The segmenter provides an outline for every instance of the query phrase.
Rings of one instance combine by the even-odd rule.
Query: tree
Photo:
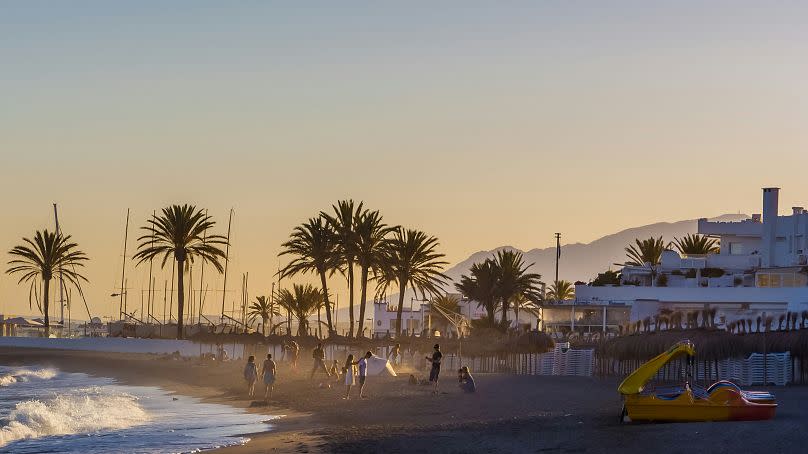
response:
[[[308,317],[317,311],[323,304],[325,300],[320,290],[309,284],[304,285],[294,284],[292,291],[285,289],[281,289],[278,294],[278,305],[289,311],[298,322],[298,336],[303,336],[307,335],[309,326]]]
[[[631,266],[644,267],[646,266],[650,268],[652,281],[652,285],[656,278],[656,273],[657,267],[660,263],[662,253],[665,249],[661,236],[657,238],[652,237],[644,240],[635,239],[635,244],[627,246],[625,250],[628,260],[625,265]]]
[[[49,287],[51,279],[57,274],[66,282],[80,290],[80,283],[89,281],[76,269],[82,267],[88,259],[85,253],[78,249],[78,244],[71,241],[71,235],[64,236],[58,232],[50,232],[46,229],[35,233],[34,239],[22,238],[26,245],[19,245],[8,251],[12,258],[8,263],[9,267],[6,271],[7,274],[20,274],[18,284],[25,282],[30,282],[29,297],[29,308],[31,303],[30,294],[35,293],[41,283],[43,299],[41,309],[44,315],[45,335],[49,336]]]
[[[398,227],[389,227],[382,222],[382,217],[378,211],[365,210],[361,212],[357,211],[354,221],[355,254],[356,262],[360,269],[360,310],[356,334],[357,338],[362,336],[366,308],[367,290],[370,270],[374,270],[374,275],[379,268],[382,257],[382,247],[387,236]]]
[[[255,301],[248,308],[248,319],[250,323],[254,322],[259,317],[262,321],[262,335],[266,337],[267,333],[266,328],[271,318],[275,316],[282,316],[279,310],[270,301],[270,299],[265,296],[257,296]]]
[[[132,259],[137,260],[137,265],[162,257],[161,265],[163,269],[170,258],[176,259],[177,279],[177,339],[182,339],[184,335],[183,323],[184,311],[184,273],[196,259],[212,264],[218,272],[222,273],[224,269],[220,261],[226,256],[222,248],[228,244],[227,238],[221,235],[205,233],[216,225],[209,215],[192,205],[173,205],[162,209],[161,214],[147,220],[147,225],[140,228],[148,233],[139,238],[138,250]]]
[[[530,299],[537,300],[541,299],[540,288],[541,284],[540,280],[541,276],[535,273],[529,273],[528,269],[535,264],[524,264],[522,253],[508,249],[498,251],[494,261],[498,274],[498,278],[495,293],[501,302],[502,317],[501,322],[503,326],[507,326],[507,313],[511,302],[517,295],[524,295]]]
[[[720,253],[719,243],[717,239],[707,237],[706,235],[692,234],[688,234],[682,238],[675,238],[671,245],[675,246],[681,255],[702,255]]]
[[[546,298],[550,300],[562,301],[574,298],[575,292],[575,288],[573,284],[564,280],[560,280],[553,283],[550,287],[547,293]]]
[[[399,299],[397,311],[397,318],[396,335],[400,337],[403,305],[406,288],[411,287],[416,293],[420,293],[423,299],[428,295],[433,296],[441,292],[441,287],[446,284],[449,278],[441,272],[448,263],[442,259],[445,255],[436,251],[439,244],[437,238],[427,235],[421,231],[409,229],[397,228],[391,237],[385,240],[380,265],[380,273],[377,286],[380,293],[384,293],[390,285],[396,284],[399,291]]]
[[[610,270],[606,271],[598,274],[598,275],[595,279],[590,282],[592,286],[620,285],[621,281],[621,277],[619,272]]]
[[[455,284],[455,288],[465,297],[478,303],[478,307],[485,308],[487,320],[492,327],[496,325],[495,314],[498,303],[496,296],[496,288],[498,276],[498,271],[492,259],[489,259],[482,262],[474,263],[469,270],[469,275],[465,275],[461,276],[460,282]]]
[[[357,249],[357,241],[354,222],[358,214],[362,212],[363,202],[356,205],[353,200],[340,200],[336,205],[332,205],[333,215],[324,212],[320,213],[326,220],[333,232],[335,238],[336,246],[333,252],[340,265],[346,271],[349,290],[349,337],[352,337],[355,325],[354,302],[354,267],[356,263]]]
[[[311,218],[305,223],[295,228],[288,241],[281,246],[285,248],[279,255],[290,255],[297,256],[279,272],[282,277],[288,277],[303,273],[315,272],[319,275],[321,283],[321,294],[325,306],[328,331],[329,335],[334,334],[334,327],[332,321],[332,311],[330,302],[326,274],[333,275],[338,265],[338,258],[335,253],[336,245],[334,232],[323,216]]]

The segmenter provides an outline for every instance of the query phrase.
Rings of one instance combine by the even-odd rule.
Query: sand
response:
[[[344,388],[341,384],[328,389],[318,386],[327,379],[321,374],[314,380],[308,380],[309,364],[305,360],[297,372],[281,363],[276,391],[268,406],[250,407],[254,403],[247,399],[241,376],[242,362],[220,365],[202,365],[195,361],[164,360],[148,355],[42,350],[0,349],[0,364],[33,364],[54,366],[66,371],[87,373],[115,378],[127,384],[157,386],[176,392],[272,415],[284,415],[268,433],[250,435],[251,441],[245,445],[218,450],[223,454],[306,452],[389,452],[442,453],[497,452],[678,453],[803,452],[808,443],[808,432],[801,428],[808,418],[808,387],[771,388],[781,403],[774,421],[671,424],[621,424],[618,420],[620,400],[616,390],[617,380],[573,377],[540,377],[485,374],[476,376],[479,393],[468,395],[457,389],[454,371],[445,371],[439,394],[432,396],[430,387],[409,385],[406,377],[370,378],[367,387],[368,399],[343,400]]]

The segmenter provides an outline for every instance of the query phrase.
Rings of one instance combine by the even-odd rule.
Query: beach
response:
[[[320,383],[327,381],[322,374],[309,381],[310,361],[302,360],[298,371],[292,371],[286,363],[280,363],[275,393],[268,406],[257,406],[247,399],[241,376],[242,361],[203,365],[197,360],[176,360],[157,355],[2,348],[0,352],[0,364],[54,367],[67,372],[82,372],[101,377],[110,377],[129,385],[156,386],[183,396],[194,396],[210,402],[222,403],[280,417],[269,432],[248,435],[252,440],[246,444],[217,450],[222,453],[345,452],[643,452],[677,453],[682,452],[801,452],[808,439],[801,426],[808,416],[808,389],[801,387],[770,388],[778,397],[779,407],[777,417],[773,421],[672,424],[622,424],[617,420],[621,405],[614,379],[477,374],[478,393],[462,394],[456,385],[456,371],[444,370],[439,395],[432,395],[428,386],[409,385],[407,373],[396,377],[369,377],[366,389],[369,398],[360,400],[356,389],[351,400],[343,400],[344,386],[320,387]]]

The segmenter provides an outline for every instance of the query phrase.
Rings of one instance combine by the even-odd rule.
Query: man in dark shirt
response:
[[[318,343],[317,347],[313,350],[312,355],[314,363],[311,373],[311,378],[313,378],[316,372],[321,369],[330,377],[330,372],[327,368],[324,361],[325,359],[325,353],[321,343]]]
[[[432,363],[430,374],[429,381],[434,383],[433,394],[437,394],[437,390],[440,371],[440,367],[442,358],[442,353],[440,352],[440,348],[439,344],[434,344],[434,351],[431,357],[427,356],[426,359]]]

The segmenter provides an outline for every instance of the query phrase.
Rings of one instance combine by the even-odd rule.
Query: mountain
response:
[[[578,243],[562,245],[559,269],[559,279],[575,282],[579,280],[587,282],[609,268],[616,269],[615,263],[621,263],[626,260],[624,248],[638,238],[642,239],[662,236],[665,242],[671,241],[676,237],[681,237],[689,233],[697,233],[697,219],[676,222],[662,222],[628,229],[602,237],[589,243]],[[542,275],[542,280],[548,284],[554,280],[556,247],[523,251],[525,263],[535,263],[531,270]],[[495,250],[477,252],[451,268],[445,273],[456,282],[468,271],[472,264],[494,256],[497,251],[504,249],[519,249],[506,246],[494,249]],[[750,217],[743,214],[726,214],[710,219],[712,221],[736,222]]]

